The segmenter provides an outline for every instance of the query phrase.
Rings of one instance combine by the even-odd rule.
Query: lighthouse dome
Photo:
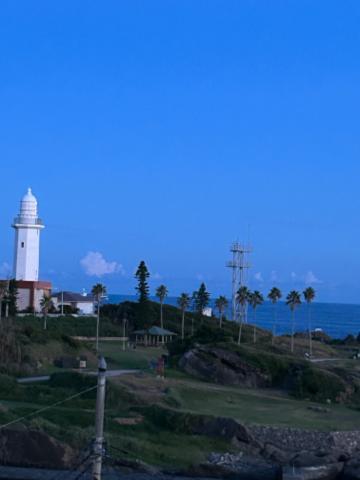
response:
[[[32,192],[31,187],[30,189],[29,187],[27,192],[23,197],[21,201],[20,210],[20,216],[23,217],[33,217],[31,218],[37,217],[37,201],[35,197]]]

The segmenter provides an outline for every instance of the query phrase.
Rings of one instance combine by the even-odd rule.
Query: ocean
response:
[[[334,338],[343,338],[349,334],[357,336],[360,332],[360,305],[328,303],[321,303],[315,302],[311,305],[312,313],[312,329],[320,328],[329,335]],[[289,333],[291,328],[291,316],[289,307],[283,302],[277,303],[277,324],[276,333],[279,334]],[[271,330],[273,323],[273,306],[270,302],[266,302],[257,308],[256,313],[256,324],[261,327]],[[308,308],[306,304],[302,304],[296,309],[295,316],[295,330],[299,332],[308,330]],[[127,300],[136,301],[136,296],[126,295],[110,295],[109,293],[107,303],[119,303]],[[177,297],[167,297],[165,303],[177,306]],[[250,324],[253,320],[253,312],[249,307],[248,318]],[[230,307],[226,315],[230,319]],[[209,305],[213,308],[213,302]],[[157,301],[156,297],[151,299]],[[218,311],[213,311],[217,315]]]

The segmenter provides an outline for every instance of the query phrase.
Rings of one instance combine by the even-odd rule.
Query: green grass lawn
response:
[[[359,412],[342,405],[335,405],[325,406],[331,411],[327,412],[317,412],[307,408],[315,403],[307,401],[302,401],[290,398],[277,392],[273,392],[266,390],[253,390],[211,385],[193,382],[182,382],[170,388],[170,392],[181,405],[181,410],[202,414],[231,417],[247,424],[262,424],[322,430],[326,431],[335,430],[347,430],[360,429],[360,417]]]
[[[124,352],[122,342],[113,342],[105,341],[100,343],[99,349],[102,355],[106,358],[109,369],[149,369],[149,362],[158,358],[163,354],[167,352],[163,347],[138,347],[135,349],[126,349]]]

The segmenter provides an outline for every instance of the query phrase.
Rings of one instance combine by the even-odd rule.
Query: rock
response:
[[[247,427],[241,424],[232,418],[220,417],[194,416],[194,417],[191,423],[191,433],[209,436],[215,436],[220,437],[234,441],[235,438],[239,442],[252,445],[258,448],[261,446],[259,442],[257,442]]]
[[[136,459],[137,460],[131,460],[122,458],[118,458],[115,460],[113,460],[114,465],[121,468],[122,471],[129,473],[134,472],[139,473],[143,473],[151,475],[155,475],[159,474],[159,469],[140,460]]]
[[[281,449],[270,443],[266,443],[261,453],[261,455],[266,459],[272,462],[277,464],[284,465],[288,464],[291,459],[293,455],[292,453]]]
[[[339,478],[343,470],[344,465],[341,461],[339,463],[324,465],[304,467],[299,468],[293,467],[287,467],[283,469],[283,480],[335,480]]]
[[[61,443],[43,432],[35,430],[9,430],[2,430],[0,438],[0,463],[3,465],[60,469],[72,467],[73,463],[78,460],[78,454],[67,445]]]
[[[183,355],[179,362],[179,366],[189,374],[210,381],[221,384],[232,385],[241,385],[247,387],[256,387],[263,388],[271,385],[271,376],[266,374],[254,366],[243,360],[237,352],[214,347],[199,347],[191,349]]]
[[[360,480],[360,458],[358,457],[350,460],[345,464],[343,474],[341,478],[343,480]]]
[[[187,473],[193,476],[210,477],[226,479],[247,480],[280,480],[282,475],[281,468],[268,463],[263,460],[241,454],[235,455],[227,453],[225,454],[212,454],[209,458],[209,462],[192,467]]]

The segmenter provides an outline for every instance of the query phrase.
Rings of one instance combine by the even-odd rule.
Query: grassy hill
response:
[[[343,347],[314,340],[314,355],[323,362],[311,364],[304,356],[308,346],[307,339],[300,335],[295,338],[295,352],[290,354],[290,338],[286,336],[278,337],[272,346],[270,332],[258,329],[258,342],[253,345],[251,324],[244,326],[243,342],[240,348],[236,343],[238,326],[226,321],[222,332],[216,329],[216,318],[203,318],[203,325],[192,313],[186,317],[187,333],[191,331],[192,319],[197,331],[195,337],[177,341],[169,346],[171,357],[165,380],[158,380],[154,371],[149,368],[150,362],[168,351],[163,348],[152,347],[123,350],[122,342],[101,342],[100,349],[112,369],[138,369],[133,374],[108,380],[105,422],[105,434],[111,455],[140,460],[167,467],[183,467],[205,460],[210,452],[237,451],[228,439],[191,433],[189,427],[199,416],[232,418],[248,425],[261,424],[279,426],[288,426],[327,431],[335,429],[360,429],[359,416],[360,403],[357,384],[360,378],[360,363],[350,358],[351,351]],[[42,319],[29,316],[5,322],[0,327],[0,423],[2,424],[68,397],[96,383],[96,378],[82,376],[73,372],[60,372],[51,364],[57,355],[88,355],[90,367],[96,367],[96,360],[93,345],[80,344],[72,339],[73,335],[94,336],[95,318],[49,318],[48,329],[44,332]],[[182,353],[197,346],[221,348],[238,354],[242,360],[271,376],[272,382],[268,388],[247,388],[216,383],[187,374],[178,368],[178,360]],[[26,427],[43,431],[79,450],[89,443],[94,433],[95,390],[81,397],[37,414],[22,422]],[[131,328],[137,327],[136,304],[127,301],[119,306],[104,306],[100,330],[101,335],[122,335],[122,316],[125,311]],[[349,400],[344,403],[318,404],[333,396],[333,389],[338,387],[338,380],[355,386]],[[38,384],[18,385],[14,376],[36,373],[53,373],[49,382]],[[178,308],[165,306],[165,327],[179,332],[181,316]],[[148,321],[158,325],[159,305],[153,302],[151,316]],[[297,377],[291,390],[282,380],[289,375]]]

